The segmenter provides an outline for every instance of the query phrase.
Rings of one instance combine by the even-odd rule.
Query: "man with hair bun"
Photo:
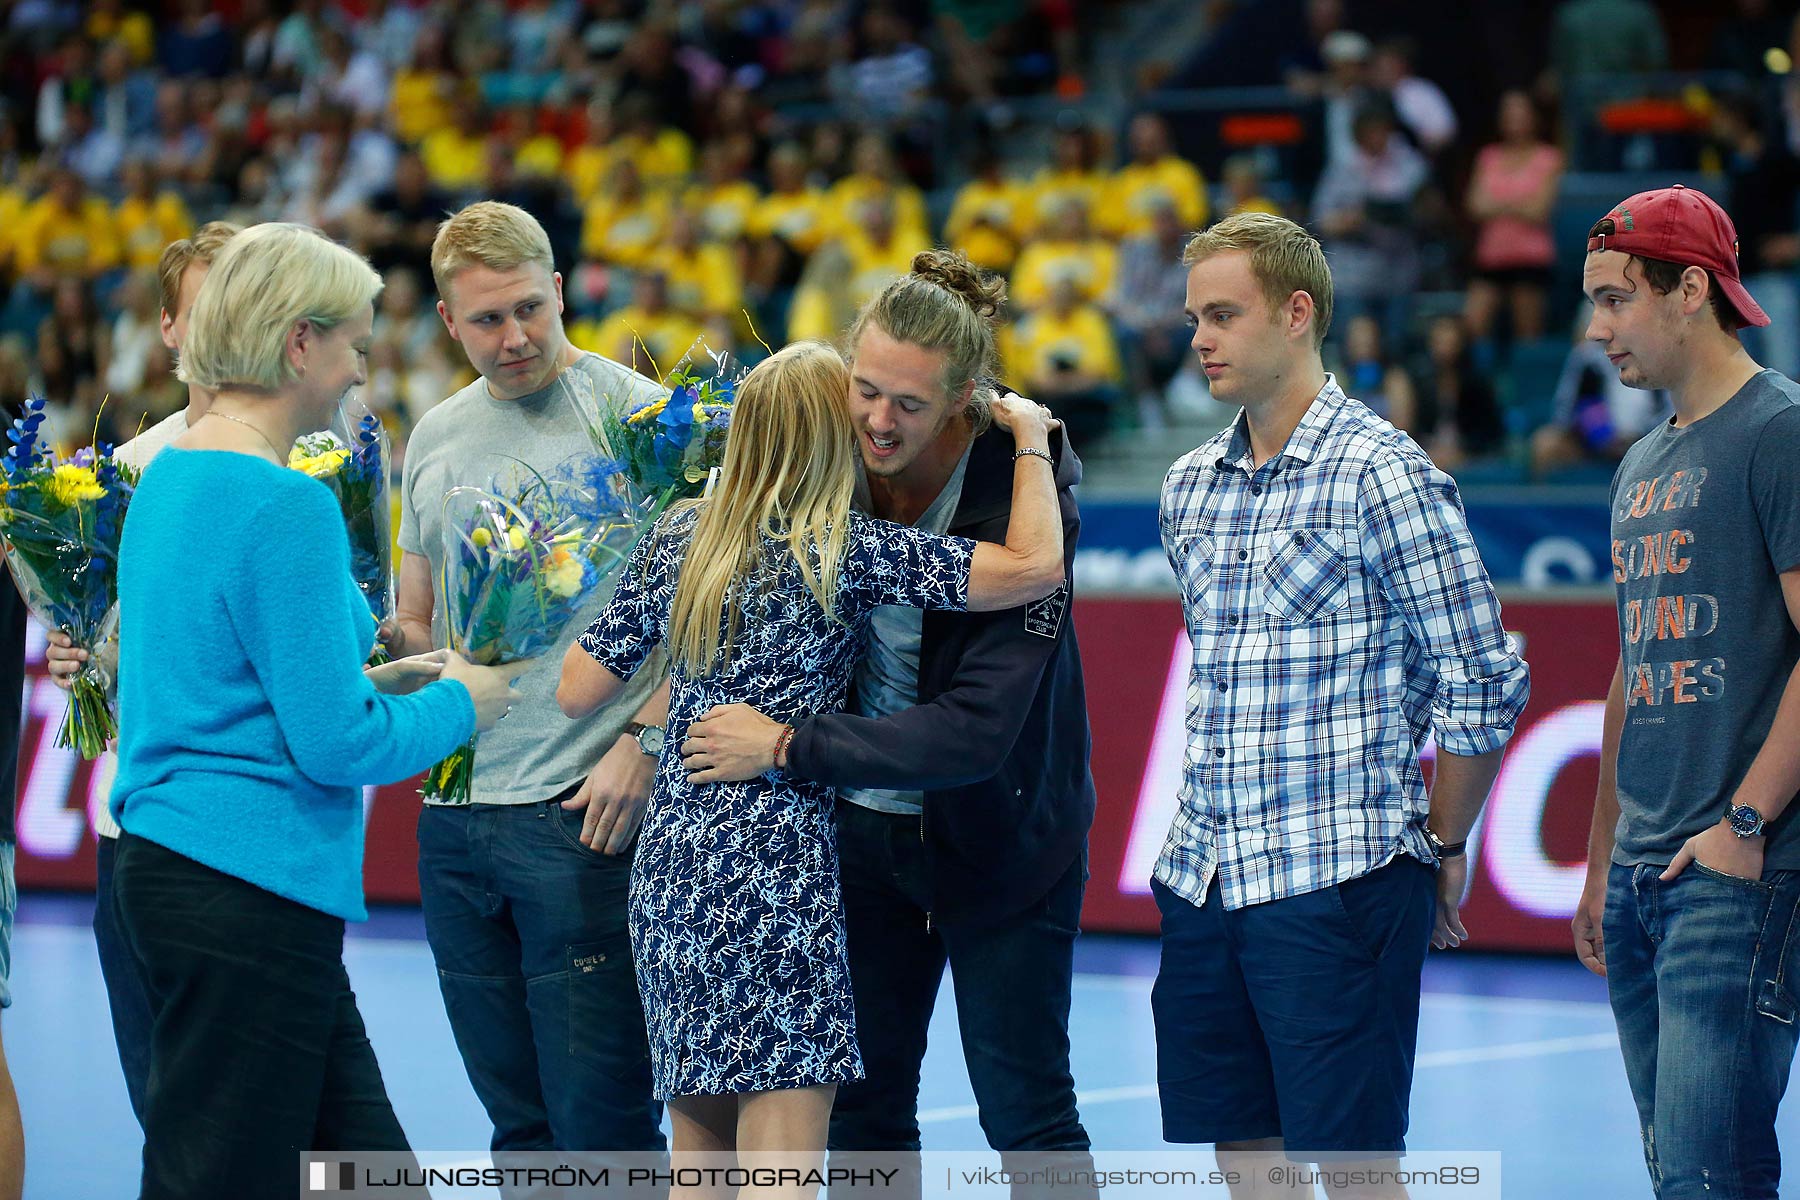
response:
[[[840,1088],[831,1120],[830,1147],[842,1151],[918,1150],[918,1093],[929,1021],[946,963],[952,975],[965,1058],[990,1146],[1003,1151],[1086,1151],[1090,1144],[1077,1112],[1067,1042],[1074,947],[1086,877],[1086,836],[1095,809],[1082,672],[1065,587],[1047,599],[1003,612],[969,615],[878,609],[847,712],[800,721],[785,752],[785,770],[839,788],[838,829],[857,1029],[868,1078]],[[864,467],[856,501],[863,512],[932,531],[1003,542],[1011,507],[1014,447],[1005,430],[990,431],[985,407],[994,385],[994,327],[1006,286],[956,252],[935,250],[915,256],[912,273],[893,282],[865,306],[849,332],[852,380],[849,401]],[[712,709],[683,742],[684,761],[695,782],[745,779],[774,767],[783,726],[741,704]],[[1052,435],[1066,558],[1072,561],[1080,523],[1074,493],[1081,465],[1065,438]]]

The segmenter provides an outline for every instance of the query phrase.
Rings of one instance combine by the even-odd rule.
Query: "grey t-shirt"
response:
[[[571,374],[581,372],[592,385],[591,394],[620,408],[662,394],[656,383],[610,360],[585,353],[547,388],[512,402],[492,399],[484,379],[478,379],[426,413],[409,439],[403,474],[399,546],[406,554],[421,554],[429,561],[434,581],[440,580],[444,559],[442,501],[449,489],[465,484],[484,488],[514,479],[522,462],[539,471],[551,470],[572,458],[595,452],[571,401],[565,379],[584,397],[589,393]],[[514,804],[544,801],[583,778],[611,746],[666,675],[666,659],[659,654],[642,668],[613,702],[582,722],[570,722],[554,700],[565,650],[601,612],[613,592],[611,580],[570,623],[562,638],[515,685],[523,695],[508,718],[480,737],[471,795],[476,803]],[[446,621],[441,585],[434,582],[433,638],[436,645],[444,645]]]
[[[880,606],[874,611],[865,640],[865,653],[854,675],[849,710],[859,715],[878,719],[916,705],[922,641],[923,610],[905,606]],[[967,447],[939,495],[919,518],[914,527],[935,534],[947,534],[960,500],[969,454]],[[916,815],[923,812],[923,792],[915,790],[849,788],[841,793],[849,801],[880,812]],[[866,480],[858,476],[857,507],[866,512],[869,508]]]
[[[1800,387],[1774,371],[1762,371],[1713,414],[1682,428],[1664,421],[1630,448],[1613,479],[1611,526],[1626,701],[1616,784],[1621,811],[1613,862],[1666,865],[1687,839],[1719,821],[1769,733],[1781,694],[1800,656],[1800,638],[1786,609],[1778,574],[1800,567]],[[1792,808],[1770,828],[1764,859],[1767,869],[1800,869],[1800,831]]]

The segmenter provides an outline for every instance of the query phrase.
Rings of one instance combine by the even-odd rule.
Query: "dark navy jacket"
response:
[[[924,789],[923,837],[930,874],[932,915],[937,919],[994,920],[1013,914],[1040,899],[1083,853],[1096,804],[1089,766],[1090,740],[1081,664],[1070,612],[1072,591],[1066,588],[1047,600],[998,613],[924,612],[917,704],[880,720],[844,713],[813,717],[798,725],[787,754],[790,771],[830,786]],[[974,440],[950,534],[999,543],[1005,542],[1014,474],[1011,433],[994,428]],[[1072,489],[1081,477],[1080,461],[1058,433],[1053,441],[1068,577],[1081,522]]]

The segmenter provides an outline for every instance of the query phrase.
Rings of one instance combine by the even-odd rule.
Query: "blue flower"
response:
[[[0,462],[0,468],[10,477],[30,470],[43,456],[43,449],[38,442],[38,430],[45,418],[46,400],[40,396],[32,396],[25,403],[23,416],[15,420],[7,431],[7,438],[13,443]]]
[[[686,385],[674,390],[669,401],[656,420],[661,429],[658,434],[658,442],[666,438],[683,450],[691,438],[694,425],[694,407],[698,400],[698,393],[692,385]]]

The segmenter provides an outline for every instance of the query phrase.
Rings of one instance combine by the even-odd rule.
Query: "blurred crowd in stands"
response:
[[[697,338],[750,359],[793,337],[834,337],[863,300],[931,244],[952,244],[1011,281],[1008,382],[1058,408],[1083,447],[1176,419],[1205,399],[1187,354],[1180,249],[1185,235],[1235,210],[1279,211],[1307,223],[1328,247],[1339,295],[1328,359],[1349,390],[1407,429],[1447,468],[1555,476],[1604,466],[1660,415],[1658,397],[1623,389],[1580,336],[1579,267],[1587,225],[1631,190],[1682,180],[1707,188],[1737,218],[1748,285],[1776,321],[1755,349],[1770,366],[1800,371],[1800,170],[1795,5],[1757,0],[1703,6],[1630,0],[1528,2],[1493,61],[1510,64],[1478,88],[1402,34],[1407,6],[1336,0],[867,0],[706,0],[678,5],[616,0],[228,0],[16,0],[0,6],[0,400],[46,394],[66,440],[121,439],[183,403],[160,335],[156,262],[163,245],[213,218],[310,222],[365,253],[387,278],[365,395],[401,444],[421,413],[472,377],[435,314],[427,253],[438,220],[465,201],[491,196],[528,207],[552,232],[575,344],[665,374]],[[1168,15],[1170,35],[1122,72],[1113,56]]]

